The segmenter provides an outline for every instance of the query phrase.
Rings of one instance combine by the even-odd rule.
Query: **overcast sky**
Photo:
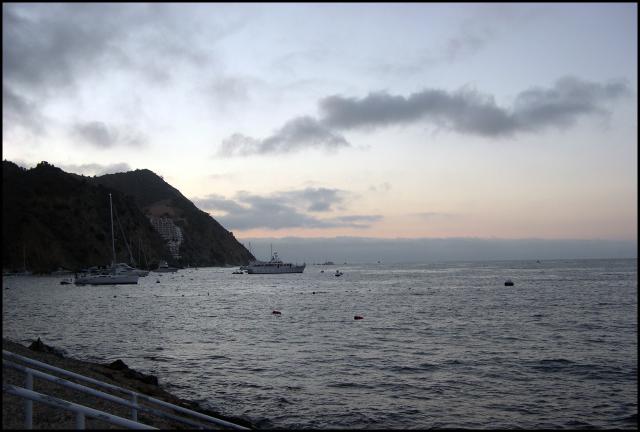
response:
[[[67,171],[90,175],[146,168],[158,174],[241,239],[264,237],[377,237],[381,238],[460,237],[511,239],[599,239],[637,241],[637,5],[633,3],[503,4],[263,4],[3,4],[3,158],[30,168],[43,159]]]

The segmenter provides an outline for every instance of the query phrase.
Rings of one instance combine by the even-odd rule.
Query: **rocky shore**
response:
[[[179,398],[164,390],[159,386],[157,377],[141,373],[129,368],[121,359],[108,364],[93,363],[66,357],[53,347],[48,346],[38,339],[28,347],[3,338],[3,349],[19,355],[137,392],[180,406],[253,429],[254,425],[242,418],[230,418],[202,408],[196,403]],[[33,383],[35,391],[104,411],[126,418],[130,418],[130,410],[120,405],[99,399],[45,380],[36,378]],[[73,413],[55,409],[41,403],[33,403],[33,429],[75,429],[75,417]],[[3,392],[2,401],[2,429],[24,429],[24,400]],[[161,429],[188,429],[193,428],[184,424],[172,421],[141,411],[138,415],[138,421]],[[12,368],[3,367],[3,384],[24,386],[24,374]],[[86,429],[123,429],[100,420],[86,418]],[[65,378],[86,386],[99,389],[97,386]]]

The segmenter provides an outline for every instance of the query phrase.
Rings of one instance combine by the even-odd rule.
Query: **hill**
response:
[[[118,261],[130,261],[131,256],[140,267],[154,268],[161,259],[179,265],[188,264],[202,266],[245,264],[252,256],[233,236],[207,214],[200,211],[176,190],[150,171],[141,170],[122,176],[87,177],[68,173],[44,161],[31,169],[24,169],[9,161],[3,161],[3,220],[2,224],[3,246],[3,269],[13,271],[27,269],[36,272],[48,272],[60,267],[75,270],[94,265],[107,265],[112,261],[111,228],[109,205],[109,193],[113,194],[115,247]],[[169,213],[175,213],[185,229],[184,253],[181,260],[173,259],[166,242],[154,228],[147,215],[156,210],[158,202],[165,203]],[[146,196],[149,201],[146,206],[140,206],[137,196]]]
[[[199,209],[176,189],[164,181],[161,177],[149,170],[143,169],[128,172],[104,175],[94,179],[97,183],[117,190],[131,197],[146,215],[171,219],[175,225],[181,229],[184,239],[180,247],[181,262],[192,265],[232,265],[245,264],[254,257],[245,247],[236,240],[232,233],[227,230],[207,213]]]

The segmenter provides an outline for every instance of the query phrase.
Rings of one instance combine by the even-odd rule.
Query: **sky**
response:
[[[91,175],[150,168],[241,239],[316,238],[357,238],[396,239],[441,238],[637,241],[637,3],[500,4],[392,3],[117,4],[3,3],[3,158],[29,168],[44,160],[69,172]]]

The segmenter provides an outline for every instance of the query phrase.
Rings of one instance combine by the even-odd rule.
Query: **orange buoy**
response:
[[[363,317],[358,315],[356,315],[355,317],[354,315],[354,320],[359,320],[363,319]]]
[[[281,312],[276,310],[273,310],[272,314],[277,315],[281,315]]]

